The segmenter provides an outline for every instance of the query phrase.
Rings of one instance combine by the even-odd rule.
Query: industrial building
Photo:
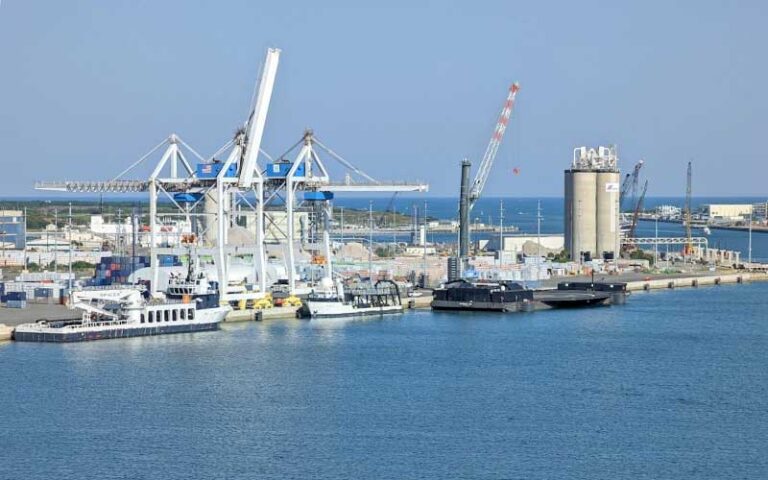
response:
[[[739,221],[747,219],[754,208],[751,204],[708,204],[703,206],[702,216],[712,223],[717,223]]]
[[[24,249],[26,244],[26,226],[23,212],[19,210],[0,210],[0,244],[2,244],[3,248]]]
[[[768,218],[768,201],[766,202],[762,202],[756,203],[752,205],[753,210],[753,220],[758,221],[765,222]]]
[[[607,147],[601,146],[597,148],[579,147],[574,149],[571,167],[565,171],[565,206],[564,210],[565,226],[565,247],[573,261],[588,261],[594,258],[612,259],[618,257],[620,250],[620,175],[616,150],[615,146]]]
[[[561,234],[543,234],[539,235],[523,234],[515,234],[511,235],[504,235],[503,240],[503,251],[512,253],[515,255],[535,255],[540,251],[541,256],[545,256],[549,253],[559,253],[564,247],[564,236]],[[479,240],[478,244],[480,248],[490,251],[499,251],[499,238],[495,236],[486,240]]]

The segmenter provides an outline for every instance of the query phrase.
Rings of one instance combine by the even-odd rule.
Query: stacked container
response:
[[[22,294],[25,296],[24,300],[31,303],[59,303],[62,294],[65,288],[63,284],[44,282],[7,282],[4,286],[4,291],[2,296],[0,296],[0,300],[7,303],[8,300],[15,300],[12,294]]]
[[[9,292],[4,296],[5,298],[6,307],[11,308],[26,308],[26,292]]]
[[[127,284],[130,275],[138,269],[150,267],[150,257],[142,256],[133,257],[126,256],[124,257],[103,257],[96,267],[95,275],[93,279],[92,284],[96,286],[103,286],[117,284]],[[158,255],[158,264],[162,267],[180,266],[182,265],[178,256],[174,255]]]

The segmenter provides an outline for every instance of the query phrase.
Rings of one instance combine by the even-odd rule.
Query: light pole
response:
[[[73,277],[72,254],[72,204],[70,201],[69,205],[68,234],[68,278],[68,284],[70,291],[72,288]]]
[[[427,233],[427,202],[424,202],[424,208],[423,221],[424,227],[423,250],[423,269],[422,284],[422,288],[427,288]]]
[[[58,273],[58,239],[57,241],[58,235],[58,208],[56,208],[55,211],[54,229],[56,233],[54,240],[54,272]]]
[[[542,258],[541,251],[541,222],[542,218],[541,213],[541,203],[538,199],[537,206],[537,252],[540,259]]]
[[[504,213],[503,200],[500,200],[500,210],[499,217],[500,221],[499,226],[500,231],[499,232],[499,267],[502,267],[503,263],[504,243],[503,228]]]
[[[750,209],[748,223],[749,221],[748,229],[749,233],[748,244],[748,263],[750,264],[750,268],[751,268],[752,258],[752,216],[753,206],[750,206]]]
[[[369,201],[369,259],[368,263],[369,277],[372,283],[373,281],[373,268],[372,264],[373,246],[373,231],[372,208],[372,201]]]
[[[658,268],[658,214],[656,214],[655,219],[655,232],[654,253],[654,267]]]

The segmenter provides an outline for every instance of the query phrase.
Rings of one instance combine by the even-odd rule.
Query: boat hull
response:
[[[537,291],[533,297],[536,301],[552,308],[580,308],[607,305],[610,303],[611,293],[607,292],[591,291],[550,290],[552,291]]]
[[[14,341],[29,342],[64,343],[100,340],[182,333],[218,330],[219,322],[206,323],[174,324],[167,325],[149,326],[145,325],[120,327],[105,329],[65,332],[49,331],[44,332],[26,331],[15,331],[13,337]]]
[[[525,312],[534,310],[532,302],[508,302],[474,301],[432,300],[431,305],[431,309],[441,311],[482,311],[505,312]]]
[[[297,314],[303,318],[343,318],[390,314],[398,314],[403,312],[403,307],[400,305],[394,305],[375,307],[356,308],[346,305],[324,302],[307,302],[304,307]]]

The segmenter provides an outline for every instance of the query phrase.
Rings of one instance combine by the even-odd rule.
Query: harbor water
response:
[[[405,315],[360,321],[273,321],[227,325],[221,331],[65,345],[0,343],[0,443],[2,479],[85,479],[421,478],[630,479],[764,479],[768,474],[768,372],[766,368],[768,284],[750,284],[634,294],[625,306],[515,314],[409,312]]]

